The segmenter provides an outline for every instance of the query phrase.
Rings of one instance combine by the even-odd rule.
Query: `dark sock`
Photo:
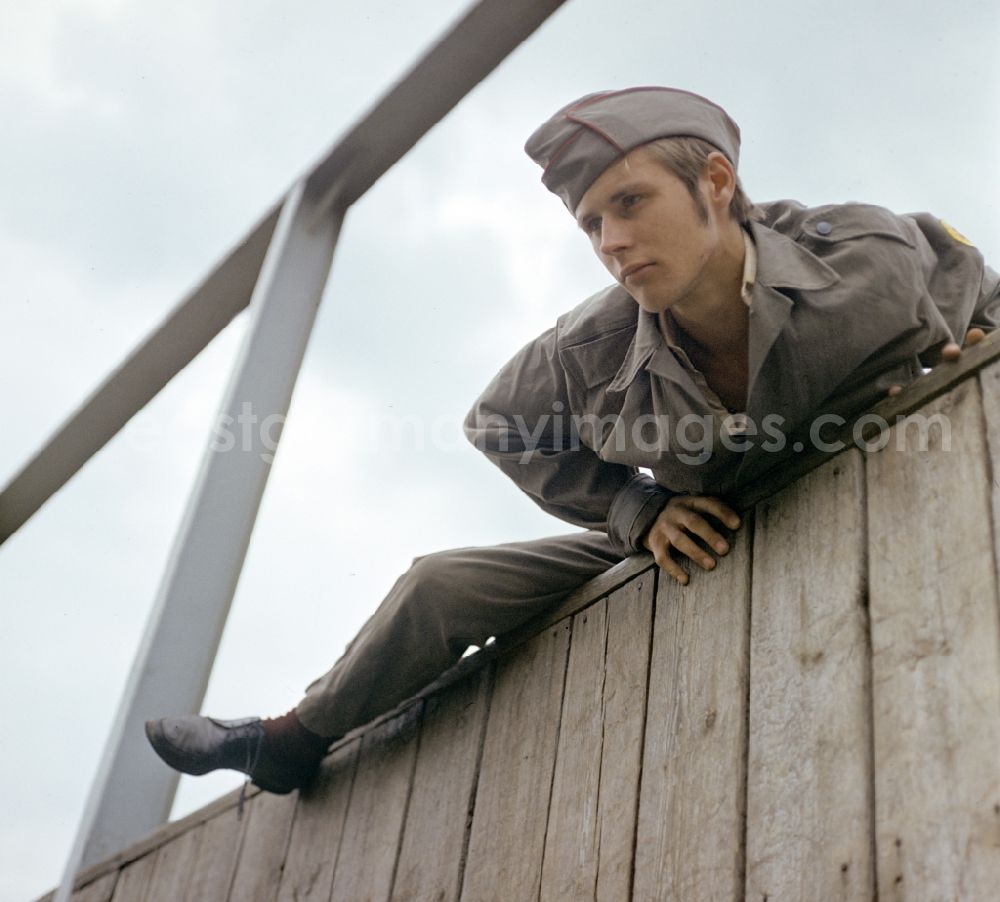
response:
[[[322,737],[306,728],[299,719],[294,709],[279,717],[264,719],[262,723],[269,752],[280,760],[304,764],[318,763],[324,756],[329,746],[333,742],[332,738]]]

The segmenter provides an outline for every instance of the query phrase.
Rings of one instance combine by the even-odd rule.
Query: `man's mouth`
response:
[[[627,281],[634,276],[652,266],[652,263],[640,263],[627,266],[620,271],[620,280],[623,282]]]

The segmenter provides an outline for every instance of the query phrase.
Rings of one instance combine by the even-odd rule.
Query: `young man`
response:
[[[681,585],[689,581],[683,558],[709,571],[730,548],[722,527],[739,528],[739,515],[719,499],[796,451],[795,435],[813,438],[817,414],[853,414],[921,374],[923,366],[959,354],[958,336],[973,344],[1000,319],[999,278],[960,234],[927,214],[899,217],[881,208],[854,204],[807,209],[790,200],[752,207],[738,182],[739,129],[721,107],[686,91],[653,87],[588,95],[559,111],[530,137],[525,149],[543,168],[543,183],[561,198],[617,283],[586,301],[518,353],[494,379],[467,418],[469,438],[544,509],[589,531],[545,540],[439,553],[415,560],[329,673],[312,684],[298,706],[278,719],[225,721],[191,715],[150,721],[146,733],[161,758],[181,772],[199,774],[222,767],[242,771],[266,791],[287,792],[310,781],[331,741],[409,697],[454,663],[469,645],[480,645],[537,615],[622,558],[645,548]]]

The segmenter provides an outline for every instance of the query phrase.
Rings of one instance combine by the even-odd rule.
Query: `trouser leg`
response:
[[[469,645],[482,645],[489,637],[502,635],[557,604],[569,593],[622,559],[603,533],[589,532],[502,545],[445,551],[418,558],[396,584],[332,669],[308,687],[306,696],[295,709],[299,719],[311,731],[327,737],[339,736],[388,710],[420,690],[458,660]]]

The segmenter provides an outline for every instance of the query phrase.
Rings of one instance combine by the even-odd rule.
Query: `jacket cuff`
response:
[[[626,557],[644,550],[640,543],[642,538],[671,498],[680,493],[673,492],[659,485],[650,476],[640,473],[633,476],[615,496],[608,514],[608,536],[615,549]]]

